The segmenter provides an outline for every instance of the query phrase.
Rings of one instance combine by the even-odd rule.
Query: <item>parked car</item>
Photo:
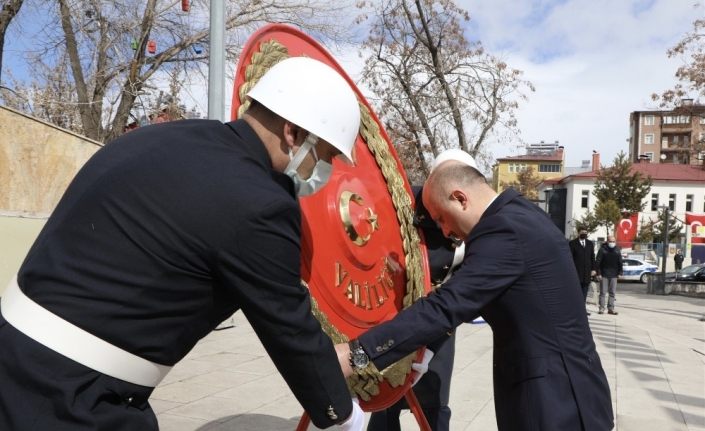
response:
[[[655,273],[658,269],[657,265],[652,264],[639,259],[629,258],[625,258],[623,261],[623,275],[618,278],[622,280],[640,281],[642,284],[647,282],[648,273]]]
[[[705,282],[705,264],[693,264],[683,268],[678,272],[666,273],[666,280],[671,281],[686,281]]]

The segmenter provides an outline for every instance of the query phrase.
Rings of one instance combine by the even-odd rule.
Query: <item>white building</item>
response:
[[[638,224],[643,223],[648,220],[656,220],[659,206],[667,205],[684,227],[683,233],[685,234],[685,212],[705,213],[705,170],[702,166],[668,164],[638,163],[631,166],[632,170],[653,178],[650,193],[644,198],[645,208],[639,215]],[[594,184],[599,166],[599,156],[596,163],[593,159],[593,170],[560,178],[546,180],[538,186],[539,196],[546,198],[545,209],[559,228],[564,232],[568,239],[576,236],[576,223],[589,211],[594,213],[597,200],[593,194]],[[599,241],[604,240],[607,235],[605,228],[601,227],[593,236]]]

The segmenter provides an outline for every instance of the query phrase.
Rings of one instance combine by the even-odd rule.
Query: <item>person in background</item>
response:
[[[674,256],[675,269],[676,271],[680,271],[682,269],[682,265],[684,260],[684,257],[681,250],[679,248]]]
[[[589,328],[582,294],[576,287],[579,281],[564,237],[543,211],[511,188],[498,195],[476,169],[456,161],[446,161],[436,168],[424,185],[423,201],[433,220],[438,223],[445,236],[464,241],[466,245],[464,263],[442,287],[398,314],[392,319],[372,328],[350,342],[336,345],[339,361],[346,375],[365,372],[371,362],[380,370],[479,315],[492,327],[494,344],[493,363],[494,401],[498,430],[503,431],[558,430],[606,431],[613,429],[614,421],[609,386]]]
[[[592,277],[596,275],[595,266],[595,260],[594,243],[587,238],[588,234],[587,229],[580,227],[578,237],[569,242],[569,247],[571,255],[577,271],[581,289],[585,301],[586,300],[588,291]],[[591,315],[588,311],[586,315]]]
[[[27,255],[16,278],[2,296],[0,324],[0,429],[17,431],[158,430],[158,424],[148,400],[157,383],[203,337],[238,309],[244,313],[281,375],[317,427],[360,431],[364,426],[364,412],[352,400],[330,339],[312,314],[309,293],[300,283],[300,245],[301,215],[297,197],[317,192],[328,180],[334,156],[353,162],[352,150],[359,131],[359,105],[353,89],[333,68],[311,58],[293,57],[272,65],[248,94],[252,105],[238,121],[188,120],[143,127],[122,136],[99,150],[77,174]]]
[[[616,290],[619,276],[623,274],[623,262],[620,249],[616,244],[616,239],[614,235],[607,236],[607,242],[602,244],[597,254],[596,261],[597,274],[600,281],[599,310],[599,314],[604,314],[606,305],[608,314],[615,315],[619,313],[615,310],[616,296]],[[608,295],[607,304],[604,303],[606,295]]]

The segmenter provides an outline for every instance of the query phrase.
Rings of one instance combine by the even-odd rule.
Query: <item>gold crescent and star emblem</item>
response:
[[[356,245],[362,247],[369,241],[374,231],[379,230],[378,216],[370,207],[366,207],[364,211],[365,214],[364,219],[370,226],[370,230],[367,235],[361,236],[356,229],[352,219],[350,207],[351,203],[364,207],[364,201],[361,196],[353,192],[347,191],[342,191],[340,198],[340,215],[345,231],[352,242]]]

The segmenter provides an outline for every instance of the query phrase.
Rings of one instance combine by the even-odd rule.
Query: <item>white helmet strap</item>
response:
[[[290,148],[289,151],[290,161],[286,168],[284,172],[289,172],[293,170],[297,170],[310,150],[311,152],[312,150],[315,160],[318,161],[318,157],[315,150],[315,146],[318,142],[318,138],[314,133],[309,133],[304,142],[299,149],[296,154],[292,156],[292,151]]]

